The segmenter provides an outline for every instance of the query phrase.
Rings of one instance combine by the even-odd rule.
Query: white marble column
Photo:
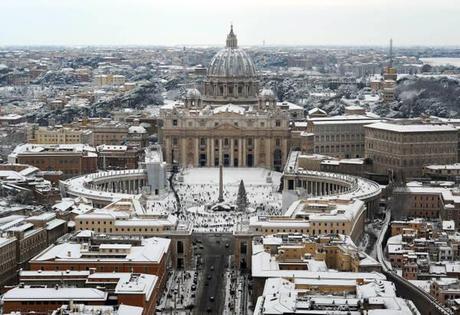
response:
[[[211,138],[211,165],[212,167],[216,166],[214,165],[215,153],[215,139],[213,138]]]
[[[255,136],[253,142],[254,140],[253,157],[254,167],[257,167],[258,165],[258,157],[259,151],[258,153],[259,143],[259,139],[256,137]]]
[[[246,158],[247,160],[246,147],[247,142],[246,138],[243,138],[243,146],[242,144],[243,148],[242,150],[243,160],[242,158],[243,162],[243,167],[247,167],[247,163]]]
[[[238,141],[238,161],[239,165],[237,166],[242,167],[243,165],[243,159],[242,146],[242,142],[243,144],[242,138],[239,138]]]
[[[181,149],[180,151],[181,153],[182,166],[185,167],[187,166],[187,162],[186,158],[187,156],[185,152],[186,152],[186,145],[187,139],[182,137],[180,145]]]
[[[230,138],[231,143],[230,148],[231,152],[230,155],[230,166],[235,166],[234,163],[234,138]]]
[[[271,161],[272,157],[271,150],[271,138],[267,138],[265,142],[265,155],[266,167],[270,169],[272,169],[273,166]]]
[[[211,145],[212,139],[210,138],[206,138],[206,144],[207,160],[207,166],[210,167],[212,166],[211,161]]]
[[[197,136],[195,139],[195,161],[194,165],[197,167],[201,166],[200,165],[200,160],[199,156],[200,148],[199,149],[200,144],[200,140]]]
[[[221,137],[219,140],[219,165],[222,165],[223,163],[222,158],[223,160],[222,148],[223,150],[223,140]]]

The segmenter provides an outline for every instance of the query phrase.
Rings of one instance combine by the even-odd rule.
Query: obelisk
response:
[[[218,202],[222,202],[224,201],[223,194],[223,168],[222,164],[220,164],[219,169],[219,193]]]

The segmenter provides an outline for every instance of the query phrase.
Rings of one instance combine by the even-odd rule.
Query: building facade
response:
[[[259,93],[258,86],[257,72],[251,59],[243,50],[238,48],[236,37],[232,29],[227,39],[227,46],[216,55],[209,66],[207,79],[204,86],[204,96],[196,89],[188,90],[183,103],[164,106],[161,110],[161,116],[163,123],[162,144],[166,162],[171,164],[176,163],[184,167],[213,167],[221,165],[228,167],[263,167],[277,170],[281,170],[286,160],[290,135],[289,122],[289,110],[282,109],[277,103],[274,93],[266,89]]]
[[[65,178],[96,172],[97,168],[97,155],[94,148],[83,144],[75,144],[59,145],[55,144],[45,145],[26,144],[17,146],[13,152],[8,157],[9,163],[33,165],[43,171],[62,171]]]
[[[313,154],[322,154],[337,158],[360,158],[364,157],[364,126],[379,121],[379,118],[371,117],[364,115],[342,115],[344,116],[322,117],[315,117],[307,119],[307,133],[313,138],[312,147],[307,150],[307,153]]]
[[[16,276],[17,264],[17,239],[13,237],[5,238],[1,237],[0,240],[0,285],[3,287]]]
[[[365,143],[366,157],[371,159],[373,164],[373,172],[380,174],[386,174],[391,170],[396,176],[409,177],[418,177],[422,176],[424,165],[435,164],[451,164],[457,162],[457,155],[458,133],[455,127],[443,124],[423,124],[419,122],[402,121],[397,123],[377,123],[365,126]]]
[[[40,127],[34,123],[33,125],[29,126],[27,130],[27,139],[28,143],[41,144],[87,144],[92,143],[92,132],[89,130],[74,129],[65,127]]]

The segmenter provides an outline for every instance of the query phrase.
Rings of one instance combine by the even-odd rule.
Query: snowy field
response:
[[[273,185],[269,184],[269,186],[279,186],[280,180],[282,174],[280,173],[261,168],[223,168],[223,180],[224,186],[238,186],[241,180],[243,180],[246,186],[251,185],[262,185],[267,186],[266,179],[270,175],[272,179]],[[196,185],[201,184],[213,184],[218,185],[219,181],[219,168],[192,168],[183,170],[184,184]]]
[[[177,203],[173,193],[171,192],[166,195],[161,196],[161,198],[153,198],[147,199],[146,204],[146,209],[147,207],[149,213],[152,214],[162,214],[169,213],[175,210],[177,206]]]
[[[210,231],[215,232],[219,231],[228,232],[233,231],[234,224],[239,221],[248,219],[249,216],[260,214],[279,214],[281,210],[281,195],[278,191],[281,177],[281,173],[271,171],[259,168],[223,168],[223,191],[224,203],[231,205],[235,205],[240,181],[243,180],[249,205],[245,212],[228,211],[213,211],[208,209],[217,202],[219,194],[219,168],[195,168],[184,170],[178,175],[176,175],[175,185],[183,210],[184,220],[192,222],[196,231]]]

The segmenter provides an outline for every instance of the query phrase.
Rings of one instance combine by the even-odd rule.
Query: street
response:
[[[228,233],[226,234],[202,233],[204,234],[196,234],[194,241],[197,245],[197,254],[200,259],[201,263],[199,268],[201,269],[197,297],[197,303],[194,309],[194,314],[202,314],[206,313],[215,314],[222,314],[225,306],[225,271],[228,267],[229,256],[233,254],[233,246],[232,235]]]

